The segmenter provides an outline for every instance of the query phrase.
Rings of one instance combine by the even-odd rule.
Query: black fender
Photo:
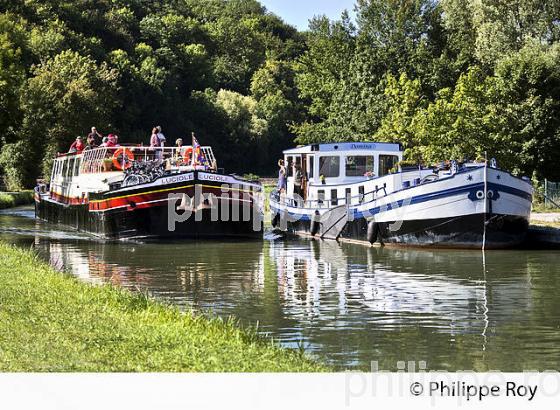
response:
[[[280,213],[276,213],[273,218],[271,222],[272,225],[275,229],[277,227],[280,220]]]
[[[317,209],[311,219],[310,229],[310,233],[313,237],[314,236],[319,232],[320,228],[320,214],[318,210]]]
[[[379,234],[379,224],[373,221],[368,222],[367,235],[367,239],[370,244],[372,244],[376,242],[378,238]]]

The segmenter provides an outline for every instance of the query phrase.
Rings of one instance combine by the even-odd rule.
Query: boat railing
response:
[[[272,191],[270,195],[270,200],[280,205],[305,209],[327,209],[339,207],[340,205],[355,206],[372,202],[379,198],[378,194],[383,190],[383,196],[387,196],[386,183],[383,186],[377,187],[373,190],[355,195],[348,195],[344,197],[308,199],[288,197],[277,190]]]
[[[121,172],[130,167],[132,163],[136,161],[143,162],[160,162],[167,168],[173,168],[177,169],[181,168],[208,169],[208,170],[217,169],[216,161],[211,147],[207,146],[200,147],[200,155],[194,155],[192,146],[174,147],[148,147],[132,145],[122,145],[113,147],[99,147],[91,149],[87,149],[82,152],[81,172],[86,174],[90,173]]]

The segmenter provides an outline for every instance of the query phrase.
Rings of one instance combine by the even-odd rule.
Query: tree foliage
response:
[[[513,0],[357,0],[357,26],[350,31],[344,17],[336,23],[323,19],[312,27],[307,43],[309,49],[296,61],[297,77],[301,95],[307,99],[307,119],[294,126],[299,142],[377,139],[404,143],[408,158],[430,162],[453,159],[476,158],[486,153],[499,159],[501,163],[516,172],[560,179],[560,170],[553,165],[560,151],[560,98],[558,91],[560,32],[560,1],[554,0],[545,2]],[[336,67],[333,74],[326,67]]]
[[[104,134],[118,133],[122,141],[147,143],[152,126],[162,125],[169,141],[190,136],[191,131],[199,133],[201,143],[218,144],[216,151],[225,155],[218,158],[220,165],[237,172],[270,172],[277,156],[294,138],[287,125],[297,119],[298,96],[291,69],[292,62],[305,48],[304,36],[253,0],[192,0],[153,2],[141,0],[13,0],[0,2],[0,120],[1,140],[0,169],[11,189],[31,185],[36,177],[48,175],[49,164],[56,152],[65,151],[71,141],[94,125]],[[277,87],[269,90],[264,78],[268,69],[272,74],[272,81]],[[259,152],[258,160],[247,160],[252,154]],[[251,96],[254,83],[258,97]],[[279,71],[272,67],[278,61]],[[274,139],[282,143],[269,144]],[[258,72],[261,80],[253,78]]]

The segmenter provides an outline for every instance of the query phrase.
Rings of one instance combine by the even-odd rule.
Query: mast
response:
[[[485,150],[485,155],[484,178],[484,208],[483,213],[484,211],[483,224],[483,232],[482,251],[484,252],[486,245],[486,236],[487,222],[486,217],[487,219],[488,205],[488,168],[487,153]]]

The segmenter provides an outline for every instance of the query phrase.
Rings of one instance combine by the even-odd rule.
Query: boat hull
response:
[[[385,222],[378,223],[378,230],[375,242],[388,246],[478,249],[483,247],[484,242],[484,249],[505,249],[521,246],[525,242],[528,230],[529,220],[521,216],[505,215],[474,214],[447,218]],[[365,218],[347,222],[338,239],[343,241],[358,242],[369,245],[368,232],[368,222]],[[287,222],[289,233],[311,236],[311,221],[302,220],[294,222]],[[483,231],[486,220],[486,232]]]
[[[263,218],[257,192],[238,182],[235,188],[225,181],[232,182],[231,177],[206,174],[209,178],[202,179],[197,175],[192,174],[187,177],[163,180],[163,183],[155,183],[93,195],[86,201],[70,201],[66,204],[45,195],[36,195],[36,217],[52,223],[62,224],[104,239],[115,240],[132,239],[136,240],[193,238],[198,239],[207,238],[211,239],[230,238],[262,239],[263,227]],[[196,196],[203,198],[197,203]],[[191,201],[185,204],[185,198]],[[214,199],[209,199],[211,193]]]
[[[376,195],[373,199],[356,204],[331,206],[330,201],[324,201],[320,206],[305,208],[282,203],[272,200],[271,207],[273,222],[290,233],[315,236],[320,238],[356,241],[368,244],[376,242],[387,245],[452,248],[500,249],[518,247],[526,240],[529,225],[532,197],[532,187],[528,182],[501,170],[479,167],[458,173],[451,177],[408,188]]]

